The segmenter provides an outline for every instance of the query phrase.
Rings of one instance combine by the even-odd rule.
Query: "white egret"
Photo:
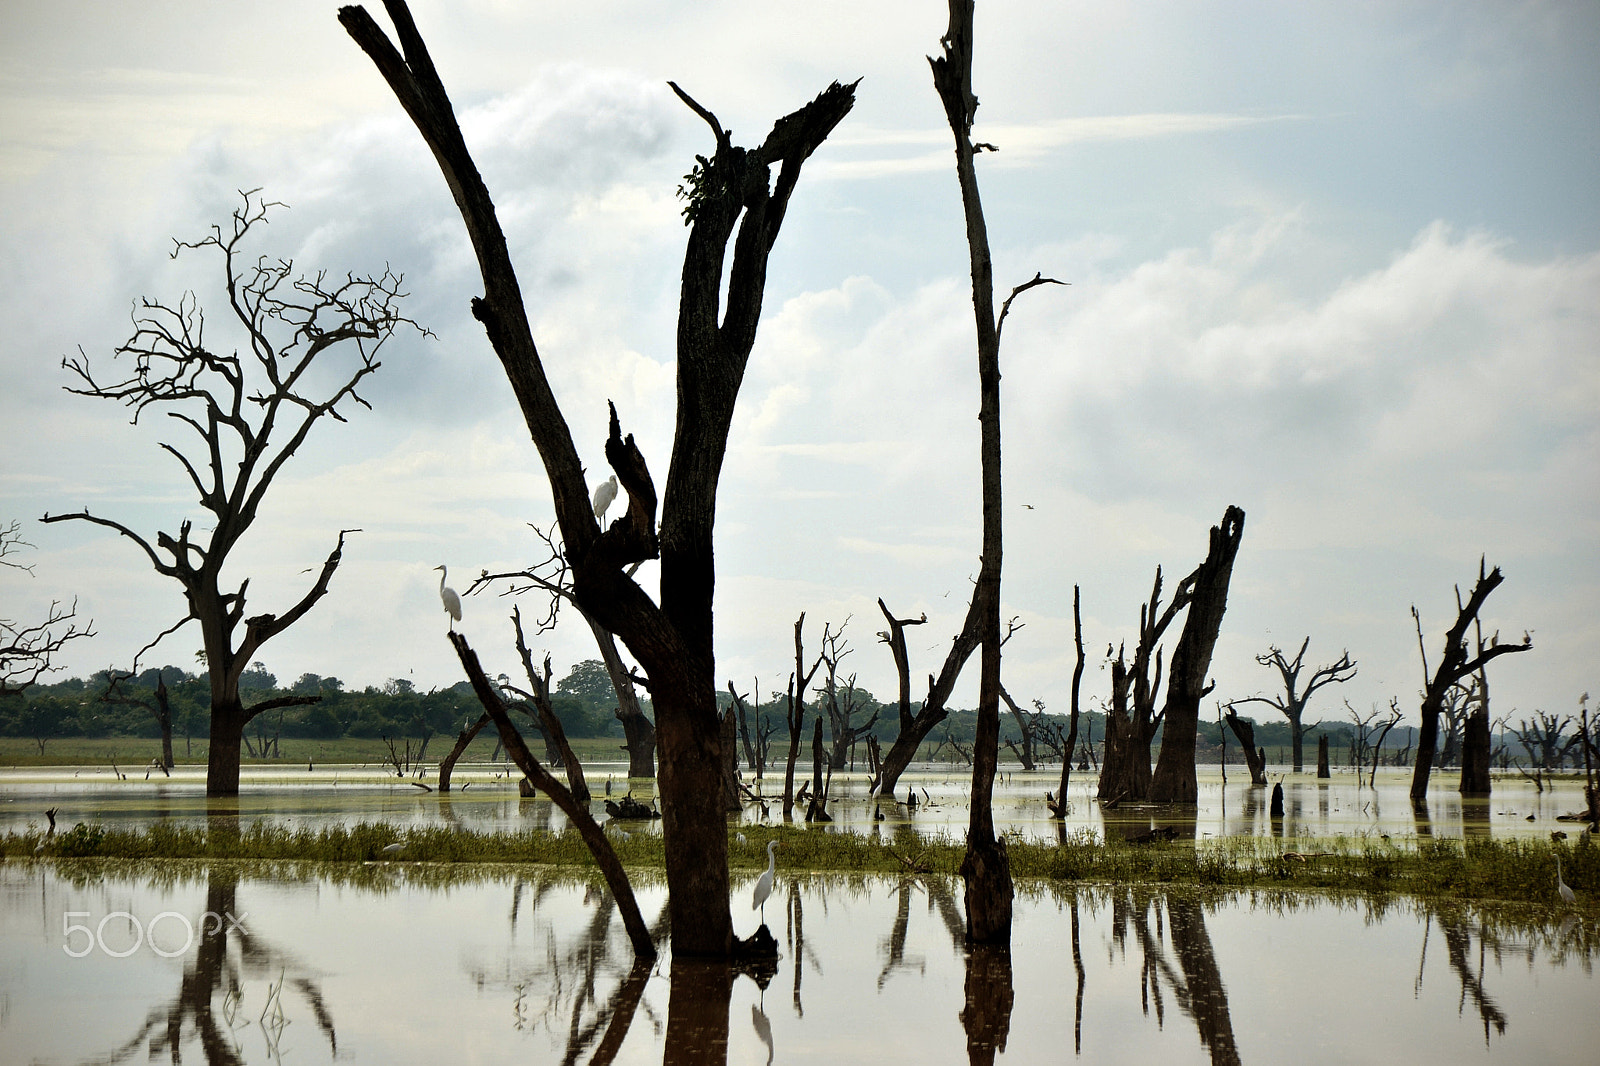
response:
[[[607,480],[596,487],[593,496],[593,507],[596,519],[603,522],[606,511],[616,498],[618,491],[617,477],[613,474]]]
[[[1558,893],[1563,902],[1569,905],[1576,904],[1575,894],[1572,888],[1564,882],[1561,871],[1559,854],[1556,858],[1557,870],[1557,881]]]
[[[381,849],[381,853],[386,857],[394,857],[406,848],[405,843],[400,842],[396,842],[388,845]]]
[[[441,572],[440,588],[439,592],[443,607],[451,619],[449,630],[453,631],[454,622],[461,620],[462,614],[460,597],[455,590],[446,586],[447,569],[443,564],[434,568]]]
[[[761,908],[763,926],[764,924],[764,904],[771,893],[773,885],[775,870],[775,851],[780,844],[776,839],[768,842],[767,848],[769,859],[768,867],[758,879],[754,887],[752,909]]]

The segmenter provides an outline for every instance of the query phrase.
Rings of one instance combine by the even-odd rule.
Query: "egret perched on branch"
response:
[[[446,586],[447,569],[443,564],[434,568],[441,571],[440,589],[439,593],[444,609],[451,618],[450,629],[452,632],[454,622],[461,620],[462,614],[460,597],[455,590]]]
[[[753,895],[752,909],[761,908],[763,926],[764,924],[764,904],[771,893],[773,885],[775,870],[775,851],[779,845],[778,840],[771,840],[767,847],[769,862],[766,869],[756,882]]]
[[[618,491],[617,477],[613,474],[608,479],[597,486],[593,495],[593,507],[596,519],[603,522],[606,511],[616,498]]]

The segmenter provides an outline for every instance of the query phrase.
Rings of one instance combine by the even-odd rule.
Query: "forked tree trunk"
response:
[[[1420,710],[1421,726],[1419,730],[1410,799],[1415,809],[1425,812],[1428,785],[1438,740],[1438,722],[1449,689],[1465,678],[1483,669],[1489,661],[1501,655],[1531,650],[1531,638],[1526,638],[1521,645],[1497,644],[1485,649],[1480,639],[1476,658],[1471,658],[1466,639],[1467,627],[1476,620],[1486,598],[1504,579],[1498,567],[1486,573],[1484,560],[1480,558],[1480,573],[1468,600],[1463,603],[1457,586],[1458,617],[1446,635],[1444,653],[1435,672],[1429,678],[1419,612],[1412,607],[1427,685]]]
[[[1171,659],[1161,752],[1151,781],[1151,797],[1154,802],[1192,804],[1197,802],[1195,751],[1201,698],[1212,690],[1206,680],[1224,614],[1233,565],[1242,538],[1245,516],[1240,507],[1228,506],[1220,526],[1211,528],[1208,556],[1195,573],[1189,612]]]
[[[338,19],[379,70],[429,146],[453,195],[476,253],[485,292],[471,304],[506,372],[544,466],[572,578],[572,595],[583,611],[623,640],[650,680],[660,762],[658,782],[674,957],[729,957],[734,950],[723,808],[721,723],[714,695],[714,527],[716,495],[737,396],[760,321],[768,261],[804,163],[854,105],[854,87],[834,83],[809,104],[778,121],[759,147],[737,148],[714,115],[673,84],[674,91],[712,129],[714,154],[698,157],[684,214],[690,228],[682,269],[676,346],[677,408],[672,450],[657,525],[657,492],[641,450],[630,435],[625,441],[613,406],[606,456],[629,500],[626,514],[602,531],[594,519],[583,464],[536,348],[523,295],[491,197],[465,143],[444,85],[404,0],[384,0],[401,46],[400,50],[361,7],[342,7]],[[659,556],[659,600],[654,600],[623,568]]]

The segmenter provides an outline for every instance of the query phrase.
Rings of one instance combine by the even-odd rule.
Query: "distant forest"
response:
[[[402,677],[359,690],[348,689],[338,678],[305,673],[287,685],[258,662],[244,673],[241,684],[246,706],[282,695],[319,696],[318,702],[268,711],[250,724],[251,738],[410,738],[451,737],[478,718],[481,710],[467,682],[424,692]],[[210,689],[205,677],[172,665],[147,670],[109,690],[107,673],[33,686],[21,696],[0,700],[0,735],[34,739],[42,751],[52,738],[160,737],[154,710],[158,677],[166,682],[175,745],[208,737]],[[553,686],[552,705],[568,735],[577,738],[623,737],[622,727],[611,712],[617,703],[610,680],[600,660],[579,662]],[[961,761],[974,736],[976,711],[955,708],[928,739],[942,754]],[[770,733],[772,758],[787,748],[784,694],[775,692],[757,706],[746,697],[750,729]],[[897,729],[895,710],[862,689],[851,692],[854,724],[878,714],[869,732],[885,744],[892,743]],[[1306,734],[1314,754],[1318,735],[1327,733],[1334,764],[1348,764],[1353,730],[1349,723],[1328,722]],[[1289,724],[1281,718],[1255,723],[1255,737],[1274,762],[1291,743]],[[1223,753],[1218,721],[1201,722],[1197,745],[1197,762],[1216,762]],[[1087,758],[1096,759],[1104,733],[1104,714],[1086,710],[1080,730],[1080,742],[1094,745]],[[1385,745],[1384,760],[1404,759],[1414,743],[1414,729],[1395,728]],[[1002,755],[1015,758],[1023,737],[1013,715],[1002,718]],[[1517,738],[1508,733],[1496,738],[1500,766]],[[1228,762],[1240,761],[1237,740],[1226,737]],[[819,700],[814,696],[807,704],[807,734]],[[1036,751],[1038,759],[1059,762],[1060,752]],[[520,719],[526,732],[540,732],[532,717]],[[723,690],[718,703],[729,707],[732,698]],[[1051,723],[1066,716],[1045,715]],[[653,715],[647,699],[641,709]]]

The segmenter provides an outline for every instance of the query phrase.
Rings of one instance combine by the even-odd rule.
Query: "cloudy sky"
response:
[[[1005,333],[1006,614],[1025,624],[1006,648],[1011,693],[1065,711],[1070,683],[1072,586],[1081,584],[1090,661],[1132,634],[1157,564],[1175,581],[1204,557],[1207,531],[1233,503],[1249,515],[1213,673],[1219,698],[1272,691],[1256,653],[1309,638],[1315,663],[1349,650],[1361,674],[1312,713],[1415,700],[1422,674],[1409,607],[1421,610],[1431,662],[1482,554],[1506,571],[1485,623],[1536,650],[1495,663],[1496,713],[1575,710],[1600,648],[1600,9],[1591,3],[1215,3],[1121,5],[1022,1],[979,4],[976,74],[982,186],[1001,287],[1044,273],[1070,283],[1019,299]],[[230,572],[251,579],[251,611],[283,611],[345,528],[357,527],[327,599],[259,656],[283,680],[311,671],[361,686],[404,676],[424,688],[457,681],[432,567],[447,562],[454,587],[536,556],[527,523],[550,521],[548,491],[500,367],[467,307],[481,286],[458,216],[430,156],[326,2],[10,0],[0,11],[0,515],[24,520],[35,577],[0,572],[2,613],[27,618],[73,595],[98,632],[61,660],[73,674],[120,662],[183,613],[181,594],[109,530],[33,520],[86,506],[150,534],[201,513],[161,441],[185,444],[182,425],[65,393],[61,358],[80,347],[100,361],[128,334],[132,301],[196,290],[218,338],[224,325],[216,264],[196,254],[170,261],[171,237],[199,237],[253,187],[284,203],[255,248],[308,269],[404,272],[411,312],[437,339],[397,338],[347,425],[324,424],[284,473]],[[604,2],[575,5],[420,1],[412,5],[506,225],[542,353],[590,472],[600,471],[608,398],[662,479],[673,425],[673,333],[683,236],[676,185],[711,138],[665,86],[674,78],[748,145],[834,79],[862,78],[855,110],[807,166],[772,261],[763,323],[736,417],[718,514],[718,676],[766,692],[784,687],[799,612],[813,648],[823,622],[849,622],[850,670],[882,697],[894,684],[875,599],[930,623],[912,632],[913,675],[935,671],[964,611],[979,547],[975,354],[961,216],[947,137],[925,62],[946,22],[937,2]],[[514,672],[506,600],[475,596],[462,624],[492,668]],[[559,673],[595,649],[571,618],[544,638]],[[192,665],[198,631],[172,636],[151,659]],[[1086,695],[1104,696],[1108,676],[1090,668]]]

